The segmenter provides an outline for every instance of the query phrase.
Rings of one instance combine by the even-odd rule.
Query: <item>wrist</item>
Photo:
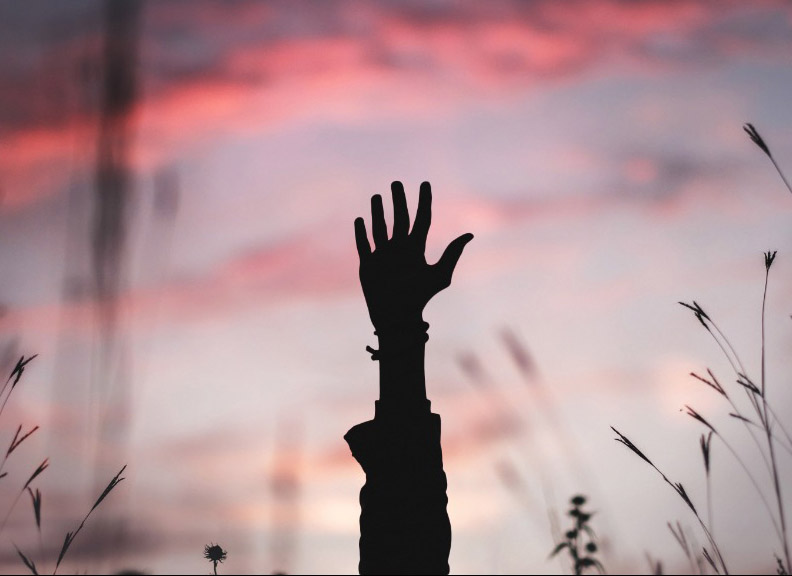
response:
[[[370,347],[366,348],[372,355],[372,360],[387,361],[393,359],[402,360],[406,357],[411,357],[417,354],[423,355],[425,345],[428,340],[428,333],[429,324],[421,320],[389,324],[388,326],[380,326],[375,332],[379,342],[379,350],[374,350]]]
[[[425,418],[431,414],[431,402],[424,397],[417,396],[414,398],[405,400],[397,398],[382,399],[375,401],[375,420],[390,422],[396,421],[401,422],[417,421]]]
[[[425,348],[428,337],[428,322],[408,323],[395,324],[375,332],[379,340],[379,350],[368,349],[372,354],[372,360],[379,360],[380,384],[380,400],[397,413],[408,413],[426,400],[424,364]]]
[[[379,314],[371,317],[375,333],[388,333],[396,331],[400,332],[422,327],[425,322],[422,315],[422,311],[413,311],[409,312],[394,310],[389,310],[387,314]]]

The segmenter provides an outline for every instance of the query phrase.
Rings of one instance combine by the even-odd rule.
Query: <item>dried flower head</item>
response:
[[[221,546],[216,544],[205,545],[204,556],[209,561],[213,562],[215,575],[217,573],[217,564],[223,562],[227,557],[227,552],[223,550]]]
[[[227,557],[227,552],[223,550],[221,546],[215,544],[205,546],[204,556],[209,561],[222,563]]]

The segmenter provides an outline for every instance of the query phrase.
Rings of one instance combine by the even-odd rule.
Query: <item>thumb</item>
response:
[[[450,285],[453,273],[459,259],[465,247],[473,238],[473,234],[469,233],[460,236],[450,243],[439,260],[434,266],[438,291],[442,290]]]

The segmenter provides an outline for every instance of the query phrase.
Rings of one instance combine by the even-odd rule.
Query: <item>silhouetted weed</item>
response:
[[[565,540],[556,545],[550,556],[552,558],[564,550],[568,552],[573,564],[574,574],[579,575],[588,569],[597,569],[601,574],[605,573],[603,566],[594,556],[598,551],[594,530],[588,525],[594,514],[582,510],[587,500],[583,495],[577,495],[570,499],[571,506],[568,515],[573,518],[573,527],[565,533]]]
[[[223,562],[227,557],[227,551],[223,550],[221,546],[216,544],[210,544],[205,546],[204,553],[204,558],[205,558],[213,563],[214,573],[217,576],[217,564]]]

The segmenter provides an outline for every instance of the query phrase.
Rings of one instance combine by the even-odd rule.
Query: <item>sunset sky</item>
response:
[[[688,375],[709,368],[738,396],[734,373],[711,337],[678,301],[698,301],[729,337],[753,379],[759,378],[764,251],[778,250],[767,295],[767,394],[783,421],[792,419],[792,300],[792,198],[768,159],[741,129],[745,121],[756,125],[781,166],[792,172],[792,4],[780,1],[505,1],[150,2],[140,5],[136,72],[139,90],[129,122],[131,179],[111,363],[102,367],[106,336],[92,291],[92,249],[103,13],[98,1],[0,2],[0,305],[0,354],[35,355],[0,420],[0,445],[10,441],[18,425],[42,427],[15,455],[0,491],[2,515],[31,471],[47,455],[51,466],[36,482],[44,495],[43,547],[57,550],[109,479],[126,463],[126,478],[88,523],[125,519],[126,544],[108,560],[77,548],[60,572],[138,569],[156,573],[209,573],[202,546],[216,541],[229,551],[220,573],[348,573],[357,571],[359,492],[365,478],[341,437],[350,427],[372,417],[379,373],[364,347],[377,344],[358,282],[353,220],[369,216],[369,196],[382,193],[390,224],[389,182],[404,181],[411,214],[423,180],[431,181],[435,202],[426,258],[434,262],[450,240],[467,231],[475,235],[458,264],[452,285],[428,305],[427,386],[434,411],[441,415],[452,531],[451,573],[560,572],[546,509],[563,513],[568,499],[579,491],[589,496],[608,572],[649,571],[647,552],[673,572],[691,569],[665,523],[679,521],[704,541],[689,510],[648,466],[615,441],[610,425],[624,433],[685,489],[706,517],[705,477],[698,442],[704,427],[682,412],[687,403],[707,417],[742,455],[773,503],[771,485],[749,436],[721,398]],[[713,530],[732,572],[773,570],[780,543],[751,482],[723,444],[713,440]],[[21,570],[12,540],[43,561],[28,498],[24,495],[0,539],[3,571]],[[503,333],[510,333],[527,350],[535,369],[521,373]],[[280,501],[273,486],[285,478],[296,488],[292,503]],[[782,472],[790,479],[792,455],[781,451]]]

